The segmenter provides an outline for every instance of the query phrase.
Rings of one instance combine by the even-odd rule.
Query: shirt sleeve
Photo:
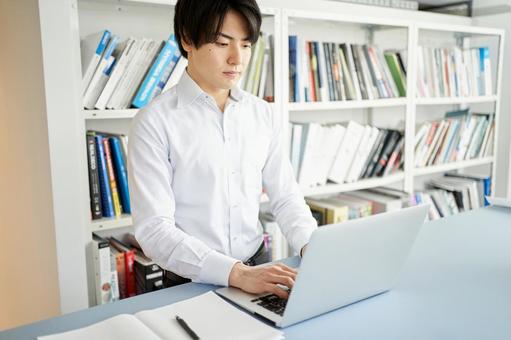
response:
[[[176,205],[174,194],[172,189],[173,171],[170,148],[164,123],[158,119],[158,113],[150,110],[140,110],[134,120],[129,134],[128,169],[130,195],[135,236],[145,254],[163,268],[183,277],[189,278],[193,281],[227,286],[230,273],[234,264],[239,261],[214,250],[197,238],[189,235],[176,226],[174,216]]]
[[[272,128],[272,135],[267,158],[263,170],[263,185],[266,190],[269,197],[271,210],[284,235],[295,252],[299,255],[302,247],[308,243],[312,233],[317,227],[317,222],[313,217],[309,208],[305,202],[303,195],[295,178],[291,163],[284,149],[283,123],[281,115],[271,111],[271,109],[266,102],[267,110],[271,114]]]

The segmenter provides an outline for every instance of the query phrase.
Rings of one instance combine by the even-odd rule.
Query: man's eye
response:
[[[215,43],[219,46],[223,46],[221,47],[226,46],[229,44],[221,42],[217,42]]]
[[[247,44],[242,47],[250,49],[252,46],[251,44]]]

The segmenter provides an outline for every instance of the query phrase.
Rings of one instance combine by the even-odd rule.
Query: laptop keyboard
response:
[[[281,316],[283,316],[284,311],[285,307],[286,307],[287,299],[285,299],[281,298],[274,294],[270,294],[265,296],[259,297],[252,300],[251,301]]]

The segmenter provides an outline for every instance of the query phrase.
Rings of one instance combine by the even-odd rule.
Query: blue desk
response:
[[[414,247],[398,284],[392,291],[323,315],[285,329],[286,339],[436,339],[493,339],[511,339],[511,209],[488,207],[425,224]],[[134,313],[141,310],[155,308],[212,290],[214,286],[191,283],[147,294],[110,304],[96,307],[13,329],[0,333],[0,339],[34,339],[38,336],[82,327],[121,313]],[[291,264],[299,262],[296,257],[286,260]]]

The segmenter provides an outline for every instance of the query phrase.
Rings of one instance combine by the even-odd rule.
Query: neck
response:
[[[200,88],[214,99],[219,109],[223,112],[229,95],[231,90],[225,89],[221,89],[210,87],[207,83],[203,82],[198,78],[193,70],[193,68],[187,67],[186,70],[188,74],[196,83]]]

